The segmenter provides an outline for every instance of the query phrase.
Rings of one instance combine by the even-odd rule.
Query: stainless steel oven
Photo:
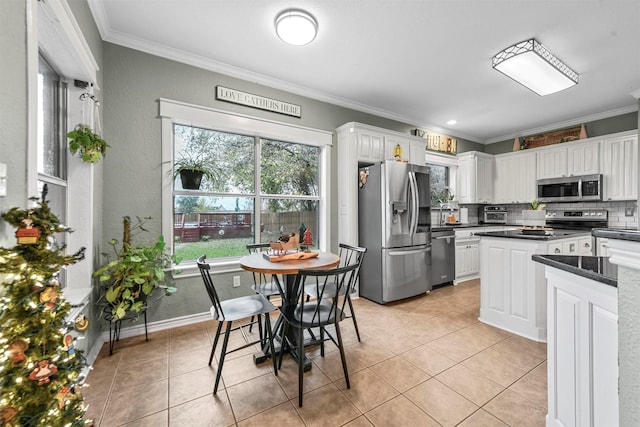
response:
[[[504,206],[497,206],[487,205],[480,208],[479,218],[483,221],[484,224],[507,224],[507,208]]]

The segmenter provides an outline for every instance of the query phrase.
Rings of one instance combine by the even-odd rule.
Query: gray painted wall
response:
[[[409,134],[415,126],[340,107],[183,64],[105,42],[104,59],[107,66],[104,76],[105,91],[104,110],[105,137],[112,147],[104,163],[104,195],[103,230],[105,239],[112,237],[120,238],[120,220],[123,215],[153,216],[154,221],[149,225],[153,235],[158,235],[161,227],[161,133],[157,102],[160,97],[328,131],[332,131],[344,123],[355,121]],[[173,296],[163,299],[157,308],[151,311],[150,320],[166,319],[207,311],[209,304],[199,277],[178,280],[179,291]],[[216,84],[300,105],[302,109],[302,119],[291,117],[215,100]],[[332,154],[331,216],[337,218],[337,190],[336,151],[334,147]],[[213,281],[229,284],[232,275],[241,274],[244,285],[251,282],[251,276],[243,271],[225,275],[217,275]],[[482,145],[459,139],[459,151],[480,150]],[[331,239],[336,250],[339,239],[335,220],[331,232]]]
[[[25,71],[27,67],[26,26],[26,6],[24,1],[12,1],[2,3],[0,17],[0,58],[3,58],[0,67],[0,163],[7,164],[7,196],[0,198],[0,212],[4,212],[15,206],[26,206],[28,198],[26,177],[27,158],[27,76]],[[0,219],[0,246],[11,247],[15,246],[14,228]]]

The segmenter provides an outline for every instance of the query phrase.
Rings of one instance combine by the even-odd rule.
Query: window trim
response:
[[[328,192],[330,187],[330,149],[334,133],[286,123],[216,109],[167,99],[161,97],[158,101],[161,127],[162,161],[161,165],[162,207],[162,235],[173,236],[173,176],[172,172],[174,136],[173,125],[178,124],[252,136],[315,146],[321,148],[319,170],[319,223],[323,225],[319,235],[320,251],[327,251],[331,246],[330,200]],[[238,269],[238,260],[226,260],[218,262],[213,260],[213,264]],[[184,271],[195,268],[195,263],[187,262],[180,269]]]

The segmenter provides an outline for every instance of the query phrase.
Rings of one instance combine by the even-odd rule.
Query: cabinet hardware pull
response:
[[[554,252],[555,253],[557,254],[561,252],[560,249],[556,248]]]

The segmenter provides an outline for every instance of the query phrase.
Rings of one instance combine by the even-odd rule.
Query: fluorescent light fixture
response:
[[[447,125],[454,125],[458,122],[455,119],[451,119],[447,121]]]
[[[541,96],[551,94],[565,89],[578,83],[578,74],[562,62],[535,39],[529,39],[509,47],[495,55],[492,59],[492,67]]]
[[[282,12],[276,17],[275,24],[276,33],[280,39],[289,44],[301,46],[309,43],[315,39],[318,27],[315,19],[308,13],[304,11],[295,9],[289,9]]]

